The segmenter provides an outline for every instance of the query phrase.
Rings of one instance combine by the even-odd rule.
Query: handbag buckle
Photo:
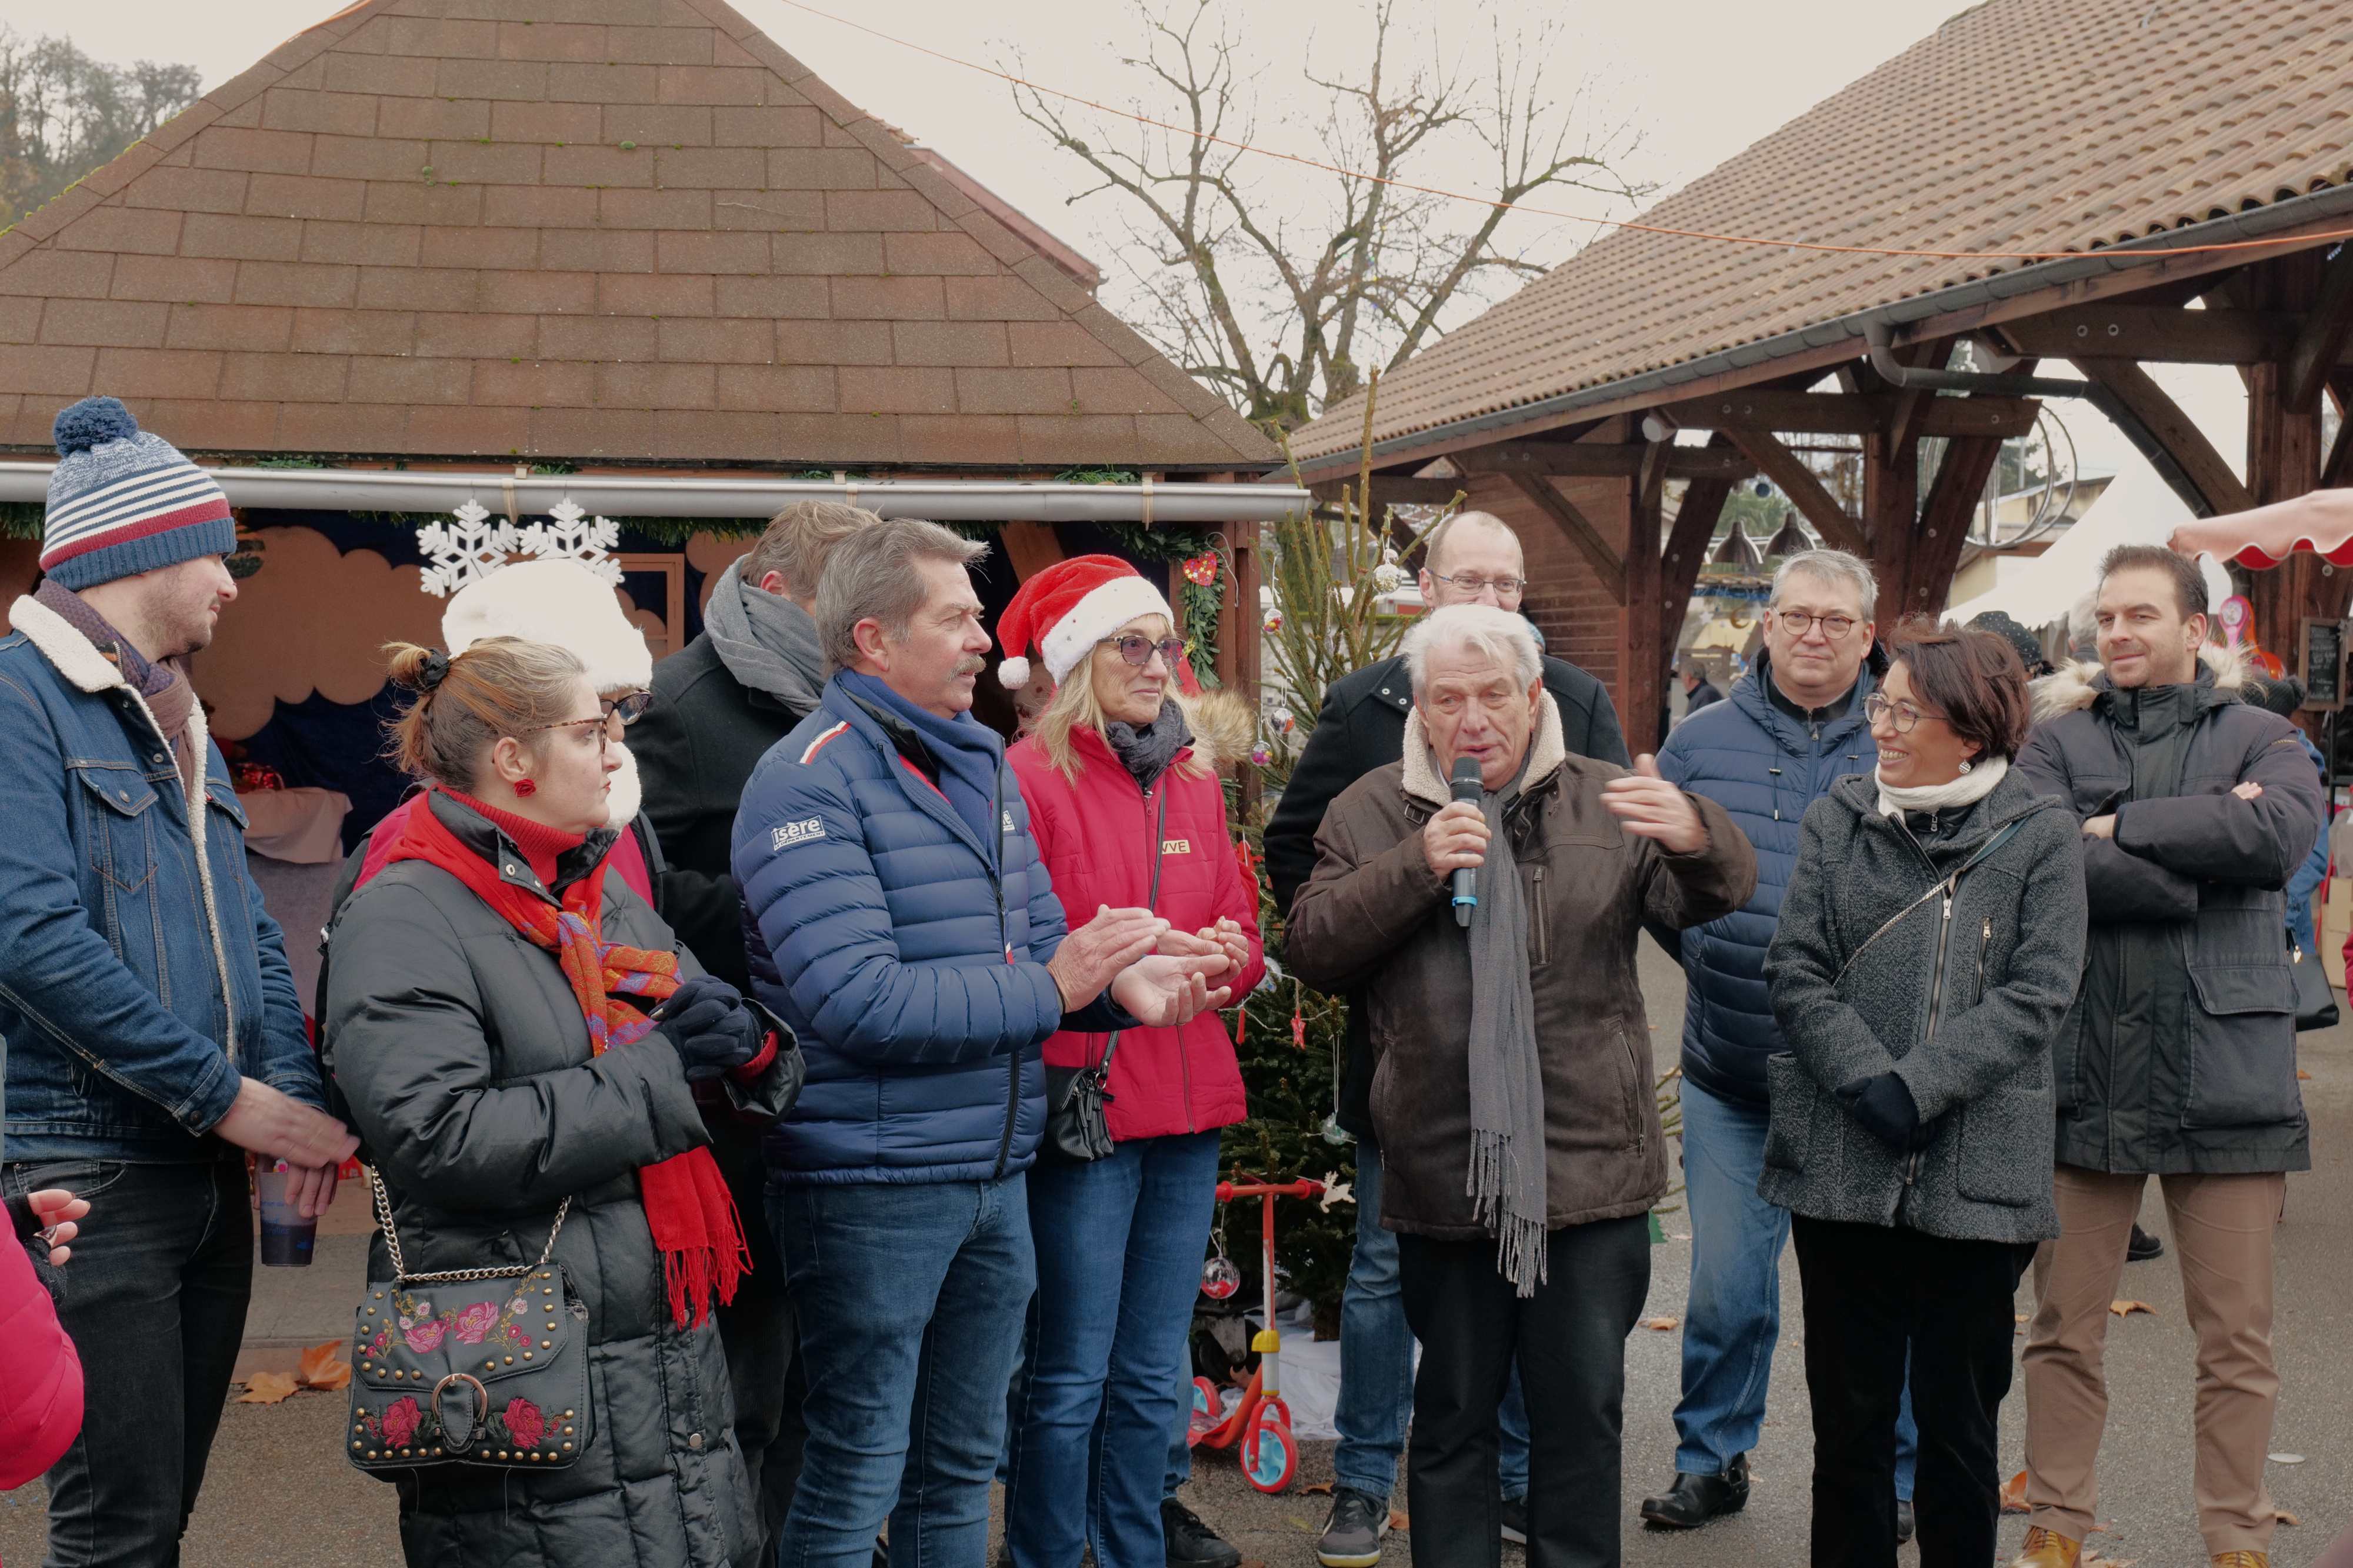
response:
[[[442,1433],[442,1443],[451,1453],[462,1455],[470,1447],[474,1437],[480,1432],[481,1419],[488,1410],[487,1391],[480,1380],[467,1373],[454,1372],[441,1378],[433,1388],[430,1397],[430,1406]],[[453,1383],[470,1386],[476,1404],[469,1414],[461,1429],[453,1425],[442,1409],[442,1396]]]

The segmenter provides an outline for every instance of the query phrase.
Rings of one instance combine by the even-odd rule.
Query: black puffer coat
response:
[[[2240,700],[2235,668],[2216,654],[2179,698],[2116,689],[2095,667],[2076,666],[2035,684],[2037,721],[2018,766],[2038,791],[2065,802],[2079,820],[2116,814],[2114,839],[2085,838],[2084,861],[2091,921],[2082,996],[2054,1044],[2060,1163],[2115,1173],[2269,1173],[2309,1168],[2308,1130],[2295,1076],[2295,986],[2284,954],[2284,888],[2320,832],[2320,781],[2287,721]],[[2232,793],[2243,781],[2261,784],[2262,797],[2249,802]]]
[[[639,1194],[638,1169],[707,1143],[703,1117],[673,1048],[659,1034],[592,1058],[586,1023],[554,954],[533,944],[444,868],[408,860],[389,866],[353,895],[332,931],[324,1026],[326,1068],[390,1194],[406,1265],[417,1273],[533,1261],[564,1198],[573,1199],[554,1251],[587,1308],[591,1399],[596,1403],[596,1438],[572,1468],[538,1473],[424,1468],[399,1483],[403,1547],[416,1568],[562,1564],[565,1568],[711,1568],[754,1560],[760,1535],[736,1445],[726,1368],[715,1326],[675,1327]],[[484,819],[438,791],[428,798],[438,818],[517,884],[545,894],[522,857]],[[615,873],[605,872],[603,933],[609,941],[673,950],[675,937]],[[559,860],[559,890],[600,858],[612,836],[604,832]],[[747,1099],[779,1093],[789,1078],[779,1065]],[[382,1237],[371,1247],[370,1278],[391,1276]]]

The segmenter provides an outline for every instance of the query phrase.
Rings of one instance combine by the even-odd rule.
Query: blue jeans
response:
[[[2,1184],[12,1196],[51,1186],[68,1187],[94,1204],[67,1266],[54,1269],[42,1250],[35,1266],[82,1359],[86,1413],[80,1434],[49,1474],[48,1564],[166,1568],[180,1562],[180,1541],[200,1489],[241,1341],[251,1287],[254,1235],[243,1161],[226,1157],[200,1163],[142,1164],[73,1159],[9,1164]],[[17,1245],[0,1230],[0,1245]]]
[[[790,1567],[867,1568],[887,1518],[893,1568],[966,1568],[986,1561],[990,1492],[1003,1436],[1006,1390],[1019,1352],[1023,1319],[1036,1282],[1025,1175],[1018,1173],[992,1182],[803,1184],[770,1180],[765,1198],[802,1333],[807,1436],[801,1475],[783,1531],[779,1562]]]
[[[1682,1473],[1719,1475],[1758,1441],[1780,1321],[1779,1260],[1790,1233],[1790,1215],[1758,1195],[1768,1117],[1766,1108],[1715,1097],[1685,1078],[1682,1086],[1683,1166],[1694,1254],[1683,1341],[1682,1395],[1673,1415],[1679,1436],[1675,1468]],[[1896,1488],[1899,1498],[1912,1497],[1917,1443],[1907,1380],[1897,1426]]]
[[[1398,1237],[1379,1225],[1381,1168],[1377,1143],[1367,1134],[1357,1141],[1354,1193],[1357,1207],[1356,1240],[1343,1299],[1341,1348],[1342,1375],[1335,1420],[1340,1439],[1334,1458],[1336,1484],[1385,1501],[1391,1497],[1412,1415],[1414,1382],[1413,1342],[1399,1289]],[[1525,1498],[1529,1487],[1528,1427],[1516,1362],[1501,1408],[1500,1487],[1505,1499]]]
[[[1013,1418],[1007,1478],[1006,1550],[1016,1568],[1068,1568],[1091,1543],[1099,1568],[1161,1568],[1166,1558],[1160,1515],[1171,1441],[1190,1406],[1173,1371],[1183,1365],[1214,1201],[1219,1135],[1209,1131],[1121,1142],[1107,1158],[1082,1164],[1042,1160],[1029,1174],[1029,1215],[1037,1259],[1036,1331],[1031,1356]]]

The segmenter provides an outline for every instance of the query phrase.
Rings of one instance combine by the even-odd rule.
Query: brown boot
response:
[[[2081,1543],[2038,1526],[2030,1529],[2025,1538],[2021,1553],[2012,1562],[2011,1568],[2076,1568],[2083,1550]]]
[[[2270,1559],[2267,1552],[2242,1549],[2214,1555],[2211,1560],[2212,1568],[2269,1568]]]

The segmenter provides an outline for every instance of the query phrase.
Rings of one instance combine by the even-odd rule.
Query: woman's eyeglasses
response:
[[[1155,652],[1158,653],[1166,666],[1173,670],[1184,658],[1185,646],[1181,639],[1172,637],[1155,641],[1139,634],[1128,634],[1103,640],[1100,646],[1115,647],[1125,662],[1133,666],[1141,667],[1147,665]]]
[[[649,690],[636,690],[617,698],[602,698],[599,702],[607,718],[617,717],[625,727],[635,723],[641,718],[650,704],[653,696]]]
[[[1907,701],[1893,702],[1883,694],[1874,692],[1863,702],[1863,711],[1868,722],[1875,726],[1884,718],[1888,719],[1894,731],[1900,735],[1909,734],[1923,718],[1942,719],[1944,715],[1930,713],[1918,709]]]
[[[613,745],[612,715],[608,712],[596,717],[559,721],[529,727],[522,732],[526,734],[562,730],[579,730],[584,740],[593,731],[600,752]]]

